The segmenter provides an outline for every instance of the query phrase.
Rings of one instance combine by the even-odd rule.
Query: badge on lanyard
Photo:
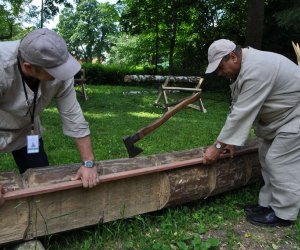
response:
[[[35,153],[39,153],[39,136],[37,135],[28,135],[27,138],[27,153],[30,154]]]
[[[31,122],[31,135],[28,135],[27,138],[27,153],[30,154],[35,153],[39,153],[39,136],[34,134],[34,121],[35,111],[37,96],[38,92],[39,82],[38,82],[35,90],[33,90],[34,94],[33,102],[31,106],[30,104],[25,84],[24,75],[21,69],[21,67],[19,59],[18,60],[18,67],[21,75],[23,86],[24,93],[25,95],[26,101],[28,108],[28,113],[30,114]],[[31,111],[31,107],[32,105],[32,109]]]
[[[27,135],[27,154],[38,153],[39,153],[39,136],[34,133],[34,116],[36,101],[37,95],[37,91],[35,91],[34,94],[33,107],[33,111],[31,112],[29,103],[27,98],[28,109],[28,111],[31,117],[31,135]],[[26,97],[27,97],[27,94],[25,90],[26,95],[25,93]]]

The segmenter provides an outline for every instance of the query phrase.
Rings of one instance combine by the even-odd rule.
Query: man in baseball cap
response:
[[[74,75],[79,71],[81,67],[79,63],[68,51],[66,43],[63,38],[53,31],[48,29],[36,29],[28,34],[20,41],[0,42],[0,93],[1,97],[0,108],[1,121],[0,124],[0,152],[12,152],[15,161],[19,169],[20,173],[24,173],[28,168],[40,167],[49,165],[48,158],[43,146],[42,131],[43,131],[40,120],[40,115],[50,102],[55,98],[58,111],[61,117],[63,132],[64,134],[73,138],[76,144],[82,160],[82,165],[78,170],[76,175],[73,179],[81,179],[84,187],[93,187],[97,184],[98,178],[97,169],[94,162],[94,156],[90,136],[89,126],[83,115],[81,108],[76,98],[76,93],[74,87]]]
[[[203,157],[203,163],[208,164],[219,159],[224,150],[228,150],[233,158],[235,147],[244,145],[252,127],[259,138],[258,143],[259,158],[264,184],[260,191],[257,204],[246,205],[244,209],[249,222],[255,225],[272,227],[277,226],[290,226],[297,218],[300,207],[300,170],[299,166],[300,158],[300,67],[289,59],[279,54],[259,50],[249,47],[243,48],[226,39],[221,39],[212,43],[208,51],[208,58],[209,64],[205,73],[217,72],[218,76],[224,76],[230,79],[230,85],[232,101],[231,110],[221,131],[214,144],[207,148]]]

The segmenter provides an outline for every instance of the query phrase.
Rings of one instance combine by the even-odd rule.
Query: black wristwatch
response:
[[[94,167],[95,164],[93,160],[87,160],[83,162],[82,161],[82,165],[88,168],[90,168]]]

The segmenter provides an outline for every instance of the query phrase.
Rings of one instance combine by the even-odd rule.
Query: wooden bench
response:
[[[183,99],[170,103],[168,98],[175,92],[190,92],[192,95],[198,92],[202,92],[201,85],[204,79],[200,77],[194,76],[173,76],[151,75],[127,75],[123,78],[125,82],[153,82],[161,84],[159,90],[158,95],[154,103],[155,106],[161,106],[167,110],[171,109],[174,106],[183,100]],[[187,105],[190,107],[198,110],[204,113],[208,112],[204,107],[201,97],[199,97],[199,100],[197,100],[198,105],[193,104]],[[191,85],[195,84],[195,87],[186,87],[182,84],[187,84]]]
[[[86,91],[86,82],[85,71],[86,70],[82,69],[75,75],[74,82],[74,86],[76,91],[85,101],[88,100],[87,94]]]

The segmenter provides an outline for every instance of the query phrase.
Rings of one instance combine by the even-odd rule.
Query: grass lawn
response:
[[[259,238],[256,230],[246,229],[251,224],[245,224],[242,204],[256,202],[260,184],[257,184],[196,202],[174,207],[124,220],[120,220],[83,229],[46,237],[42,240],[47,249],[177,249],[249,249],[297,249],[300,238],[300,226],[298,220],[295,226],[280,231],[280,236],[276,235],[272,229],[262,231],[265,238]],[[126,135],[131,135],[163,115],[164,109],[152,106],[157,94],[157,88],[110,86],[88,86],[88,101],[79,99],[86,118],[89,121],[96,160],[104,160],[128,157],[122,138]],[[209,145],[214,142],[225,120],[228,110],[228,97],[222,93],[212,93],[206,92],[202,97],[204,105],[208,112],[205,114],[190,108],[186,108],[178,113],[158,129],[141,140],[136,144],[144,150],[143,155],[148,155],[189,149]],[[43,137],[51,166],[80,162],[80,158],[73,140],[63,135],[59,116],[53,104],[43,113],[42,121],[45,131]],[[10,154],[0,154],[0,171],[16,170],[15,164]],[[294,248],[280,248],[288,244]]]
[[[146,126],[163,115],[164,109],[152,106],[157,96],[157,88],[152,88],[109,86],[89,86],[87,90],[89,99],[87,102],[79,98],[84,114],[90,125],[94,149],[96,160],[103,160],[128,157],[125,147],[122,140],[124,136],[133,134],[141,128]],[[178,113],[162,126],[158,129],[144,138],[136,144],[144,149],[144,154],[147,155],[189,149],[206,145],[213,143],[219,132],[225,119],[228,109],[228,101],[224,94],[205,93],[203,97],[205,108],[209,111],[205,114],[190,108],[187,108]],[[43,136],[46,151],[51,165],[57,165],[80,162],[80,158],[75,145],[72,139],[63,135],[61,127],[61,122],[55,105],[53,104],[43,112],[42,118],[42,124],[45,130]],[[0,157],[1,162],[0,171],[10,170],[13,169],[17,171],[15,164],[10,154],[1,154]],[[131,94],[131,91],[141,91],[141,94]]]

